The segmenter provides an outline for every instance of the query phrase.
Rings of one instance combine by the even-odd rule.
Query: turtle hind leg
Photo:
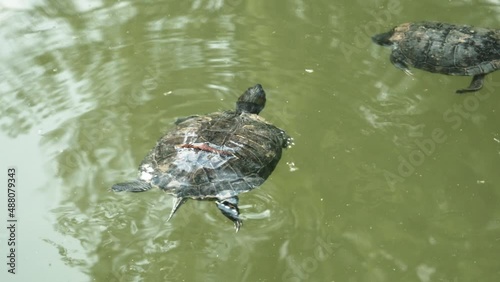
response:
[[[484,77],[485,79],[485,74],[477,74],[479,75],[474,75],[470,84],[468,88],[462,89],[457,90],[456,93],[460,94],[470,92],[474,92],[479,90],[483,87]]]
[[[173,206],[170,214],[167,220],[168,221],[172,218],[175,213],[183,203],[184,203],[188,200],[186,199],[187,198],[177,197],[173,199]]]
[[[124,192],[122,191],[131,192],[143,192],[151,189],[152,187],[150,183],[140,180],[135,180],[133,181],[114,184],[111,188],[112,191],[119,192]]]
[[[239,217],[240,211],[239,213],[238,202],[238,198],[239,197],[235,196],[233,197],[224,199],[220,199],[216,201],[216,204],[219,209],[222,213],[222,214],[228,218],[233,222],[235,226],[236,231],[237,233],[242,225],[242,221]]]

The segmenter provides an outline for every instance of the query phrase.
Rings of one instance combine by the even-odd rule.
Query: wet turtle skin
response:
[[[482,88],[485,75],[500,68],[500,30],[482,28],[465,25],[458,25],[435,22],[418,22],[416,23],[404,23],[387,32],[373,36],[372,40],[379,45],[392,47],[392,52],[390,58],[391,62],[398,68],[410,75],[409,66],[435,73],[465,76],[474,76],[468,88],[456,90],[457,93],[473,92]]]
[[[258,84],[244,92],[238,100],[236,110],[232,111],[216,112],[205,115],[195,115],[176,120],[176,128],[168,132],[158,140],[156,146],[152,149],[139,166],[139,176],[137,180],[113,185],[112,190],[117,191],[142,192],[157,187],[174,196],[174,204],[168,220],[187,199],[206,200],[214,200],[217,206],[225,216],[232,220],[237,232],[242,224],[239,214],[237,195],[251,190],[261,185],[269,176],[275,168],[281,157],[283,148],[288,146],[289,136],[282,130],[269,123],[257,114],[264,108],[266,97],[262,85]]]

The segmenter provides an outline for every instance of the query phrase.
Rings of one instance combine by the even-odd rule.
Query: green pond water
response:
[[[468,1],[400,1],[396,0],[282,1],[244,0],[147,1],[0,1],[0,145],[0,221],[1,281],[437,281],[500,281],[500,73],[488,74],[483,91],[458,96],[454,91],[468,85],[471,78],[446,76],[415,70],[410,77],[389,63],[389,49],[371,43],[370,36],[407,21],[434,20],[500,29],[500,2],[492,0]],[[239,196],[244,225],[238,234],[211,202],[188,200],[170,222],[165,222],[172,206],[172,197],[158,190],[134,194],[110,193],[111,184],[136,177],[138,165],[159,137],[180,117],[234,108],[235,99],[248,87],[261,82],[267,93],[268,103],[260,115],[294,137],[295,146],[286,150],[273,175],[258,189]],[[9,231],[8,168],[16,169],[15,233]],[[10,239],[15,234],[15,276],[9,272]]]

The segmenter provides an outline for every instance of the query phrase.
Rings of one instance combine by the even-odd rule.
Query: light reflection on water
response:
[[[40,243],[53,249],[61,262],[94,280],[128,281],[153,280],[178,281],[264,280],[307,281],[428,281],[479,280],[479,273],[495,277],[498,248],[493,244],[498,234],[498,169],[497,95],[491,95],[455,129],[442,117],[446,111],[464,103],[463,97],[450,93],[463,80],[416,71],[411,78],[389,65],[388,50],[371,45],[362,23],[381,30],[412,18],[426,18],[431,7],[453,9],[447,4],[425,1],[426,8],[398,1],[402,12],[387,14],[383,7],[395,1],[348,3],[321,1],[314,4],[300,2],[213,1],[132,3],[128,2],[1,2],[0,20],[6,24],[1,30],[0,129],[5,138],[38,138],[48,180],[33,177],[33,188],[51,199],[33,206],[33,221],[46,224]],[[188,201],[170,222],[165,221],[172,205],[170,196],[158,190],[137,194],[115,194],[107,191],[114,182],[135,177],[139,161],[178,117],[234,108],[235,99],[250,85],[262,82],[269,99],[262,116],[294,137],[296,145],[284,152],[280,165],[263,186],[240,197],[244,225],[238,235],[211,202]],[[434,128],[442,128],[448,140],[438,146],[408,177],[397,174],[402,159],[407,160]],[[454,12],[445,14],[454,22],[473,22],[496,26],[492,19],[471,14],[467,1],[457,1]],[[402,178],[393,185],[387,182],[387,171]],[[22,168],[35,162],[23,156],[18,165]],[[20,257],[29,257],[31,249],[20,249]],[[497,75],[492,74],[487,83],[494,88]],[[37,199],[23,196],[24,206]],[[287,163],[294,163],[298,170],[292,172]],[[67,272],[62,266],[52,272]]]

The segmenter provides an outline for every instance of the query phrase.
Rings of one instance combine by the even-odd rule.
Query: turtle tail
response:
[[[153,186],[149,183],[141,180],[135,180],[133,181],[114,184],[111,188],[112,191],[119,192],[125,191],[128,192],[143,192],[151,189],[152,187]]]

